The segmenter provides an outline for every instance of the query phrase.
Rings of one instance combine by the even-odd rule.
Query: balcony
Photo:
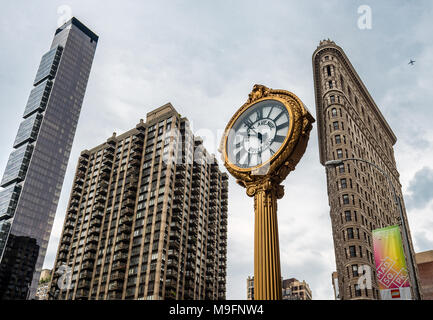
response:
[[[198,219],[198,215],[197,211],[190,211],[189,217],[190,219],[190,221],[196,221]]]
[[[103,219],[103,213],[100,211],[94,211],[92,215],[91,216],[91,220],[99,220],[99,221]]]
[[[117,245],[116,246],[114,251],[117,252],[124,252],[124,253],[129,251],[129,245],[125,243],[122,242]]]
[[[128,258],[128,254],[124,252],[118,252],[113,258],[113,262],[118,261],[123,262],[127,263],[126,262]]]
[[[179,233],[177,232],[170,232],[170,241],[175,241],[180,239]]]
[[[122,294],[120,292],[114,291],[109,291],[107,295],[108,300],[118,300],[122,299]]]
[[[118,234],[130,234],[131,230],[132,229],[128,226],[123,224],[124,225],[119,226],[118,229]]]
[[[91,262],[89,261],[94,261],[96,257],[97,256],[93,253],[85,253],[83,257],[83,262],[87,261]]]
[[[112,264],[112,271],[116,271],[125,270],[126,266],[126,264],[120,261],[118,261]]]
[[[184,200],[183,196],[175,196],[173,199],[173,203],[176,204],[182,204]]]
[[[172,212],[174,213],[178,213],[182,212],[182,205],[176,205],[172,207]]]
[[[108,157],[104,157],[102,161],[102,165],[110,168],[110,170],[113,164],[113,160],[111,157],[111,159]]]
[[[78,200],[81,198],[81,194],[76,191],[73,191],[71,197],[72,199],[80,201]]]
[[[83,184],[84,186],[84,182],[85,180],[81,177],[77,176],[77,177],[74,182],[75,182],[74,185],[73,190],[81,193],[82,189]]]
[[[64,253],[68,253],[69,251],[69,246],[67,245],[61,245],[59,249],[59,252]]]
[[[135,207],[135,198],[134,200],[132,199],[126,199],[125,201],[125,198],[122,202],[122,206],[123,205],[127,207]]]
[[[87,270],[82,270],[79,274],[79,279],[84,279],[91,280],[92,276],[92,272]]]
[[[166,290],[176,290],[177,286],[177,281],[175,280],[170,279],[165,282],[165,286]]]
[[[136,197],[136,192],[129,190],[124,193],[124,198],[129,199],[131,199],[135,201]]]
[[[174,193],[177,197],[178,196],[184,195],[185,190],[183,189],[185,188],[175,188]]]
[[[101,220],[97,219],[91,219],[90,222],[90,226],[93,227],[100,227],[101,225]]]
[[[74,203],[74,205],[71,203],[69,208],[68,211],[73,214],[77,213],[78,209],[78,204],[75,205]]]
[[[175,271],[171,270],[170,271],[166,271],[166,279],[177,279],[178,275],[179,274]]]
[[[92,235],[92,236],[87,237],[87,243],[98,243],[98,239],[99,240],[97,236]]]
[[[175,187],[178,188],[184,188],[185,184],[184,180],[182,179],[178,179],[180,180],[175,180]]]
[[[77,288],[80,288],[76,291],[75,298],[77,300],[87,300],[89,292],[88,287],[84,286],[80,286]]]
[[[129,165],[134,168],[139,168],[141,164],[139,159],[131,159],[133,160],[129,161]]]
[[[80,163],[78,167],[78,170],[84,173],[85,173],[87,169],[87,165],[85,165]]]
[[[120,222],[118,223],[123,224],[124,224],[128,226],[129,227],[131,226],[133,221],[132,217],[126,216],[124,216],[120,218]]]
[[[106,153],[114,153],[115,151],[115,143],[113,144],[114,143],[110,143],[110,145],[109,143],[105,149]]]
[[[95,227],[91,227],[89,230],[88,234],[91,235],[99,236],[100,230],[99,228]]]
[[[81,164],[87,166],[88,162],[88,158],[82,157],[82,155],[79,159],[79,164]]]
[[[66,262],[67,260],[67,253],[62,252],[61,254],[60,252],[57,258],[58,261],[61,262]]]
[[[118,271],[111,273],[110,278],[113,281],[123,281],[125,277],[125,272],[123,271]]]
[[[113,282],[109,284],[108,290],[111,291],[122,292],[123,288],[123,283],[121,283],[117,281],[115,282]]]
[[[107,160],[113,161],[114,157],[114,152],[110,152],[109,151],[105,152],[102,158],[103,163],[106,159]]]
[[[177,171],[176,174],[175,178],[177,179],[175,180],[181,180],[185,179],[185,171]]]
[[[188,237],[188,244],[193,244],[197,243],[197,237],[193,236],[189,236],[191,237]]]
[[[66,236],[62,238],[61,242],[66,245],[70,245],[71,241],[71,238],[70,237],[66,237]]]
[[[69,214],[66,218],[66,222],[68,222],[73,225],[74,225],[76,221],[76,216],[73,214]]]
[[[180,245],[180,242],[177,240],[172,240],[174,241],[170,241],[169,244],[169,248],[172,249],[179,249]]]
[[[102,172],[99,176],[100,179],[106,182],[109,181],[110,178],[110,174],[107,172]]]
[[[123,234],[118,235],[116,239],[117,242],[129,243],[130,239],[130,235],[125,233],[121,233]]]
[[[70,203],[70,207],[78,207],[79,205],[79,200],[75,198],[72,198]]]
[[[180,231],[179,230],[181,229],[181,225],[178,223],[174,223],[172,222],[170,225],[170,230]],[[173,217],[172,220],[173,221]]]
[[[88,260],[90,261],[87,261],[83,263],[82,262],[81,269],[82,270],[93,270],[94,265],[92,261]]]
[[[85,251],[83,252],[90,252],[95,253],[97,250],[97,245],[94,244],[90,244],[85,247]]]
[[[133,150],[131,153],[130,157],[133,159],[135,159],[140,160],[142,156],[142,150]]]
[[[68,226],[70,227],[67,227],[65,226],[63,233],[66,236],[72,236],[74,227]]]
[[[125,208],[121,211],[124,215],[128,217],[132,217],[134,214],[134,209],[130,207],[127,207]]]

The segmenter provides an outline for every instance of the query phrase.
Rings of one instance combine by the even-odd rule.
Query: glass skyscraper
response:
[[[0,299],[32,299],[35,294],[48,243],[70,153],[93,59],[99,37],[74,17],[56,30],[50,50],[42,57],[14,144],[1,182],[0,201]]]

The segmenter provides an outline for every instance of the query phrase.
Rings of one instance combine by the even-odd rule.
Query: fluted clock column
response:
[[[254,247],[254,300],[282,300],[280,257],[278,229],[277,216],[277,200],[283,197],[283,187],[273,183],[269,180],[267,180],[247,188],[247,195],[254,196],[255,218]]]

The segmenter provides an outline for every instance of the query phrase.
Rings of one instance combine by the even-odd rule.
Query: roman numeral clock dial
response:
[[[228,159],[232,164],[242,169],[247,169],[259,167],[270,161],[273,156],[278,153],[288,136],[290,124],[290,115],[286,107],[282,102],[272,99],[268,99],[257,103],[248,108],[236,121],[233,125],[228,137],[226,148]]]

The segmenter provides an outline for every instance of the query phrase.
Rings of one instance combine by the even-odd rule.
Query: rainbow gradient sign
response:
[[[374,252],[376,267],[377,278],[382,300],[411,300],[411,293],[408,275],[399,226],[395,225],[389,227],[378,229],[372,231],[373,237]]]

